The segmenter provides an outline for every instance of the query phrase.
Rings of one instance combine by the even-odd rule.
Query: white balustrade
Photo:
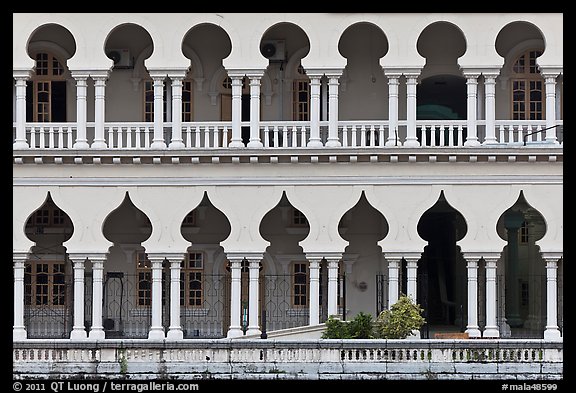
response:
[[[523,145],[525,140],[528,143],[544,143],[545,139],[545,132],[540,132],[547,127],[546,126],[545,120],[496,120],[495,124],[496,128],[496,138],[499,144],[518,145]]]
[[[416,120],[417,137],[420,142],[420,146],[433,147],[463,147],[465,140],[466,120]]]
[[[388,137],[389,128],[387,120],[379,120],[377,121],[340,121],[338,127],[339,137],[342,147],[383,147]]]

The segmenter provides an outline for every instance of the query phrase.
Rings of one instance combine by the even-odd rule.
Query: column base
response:
[[[545,139],[546,143],[549,143],[558,145],[559,143],[556,137],[554,137],[548,138],[548,137]]]
[[[261,141],[257,140],[252,140],[248,142],[247,147],[250,148],[263,148],[263,145]]]
[[[227,338],[234,338],[243,336],[244,334],[241,327],[239,326],[231,326],[228,331],[227,334]]]
[[[488,325],[484,330],[483,335],[481,335],[485,338],[498,338],[500,337],[500,333],[497,326],[492,326],[488,327]]]
[[[108,147],[105,141],[94,141],[90,147],[92,149],[107,149]]]
[[[547,340],[553,340],[555,341],[562,340],[562,337],[557,327],[546,327],[546,329],[544,332],[544,339]]]
[[[232,140],[228,145],[228,147],[233,148],[243,148],[245,147],[244,143],[240,140]]]
[[[84,328],[84,327],[80,328],[73,328],[73,329],[70,334],[70,339],[73,340],[86,340],[87,338],[87,334]]]
[[[88,149],[90,148],[89,144],[85,141],[78,141],[73,145],[73,149]]]
[[[14,150],[25,149],[29,149],[29,146],[27,142],[25,141],[17,141],[13,143],[13,148]]]
[[[169,144],[168,148],[171,149],[183,149],[185,148],[185,144],[181,141],[173,141]]]
[[[465,147],[475,147],[480,146],[480,142],[476,139],[467,139],[464,144]]]
[[[482,336],[478,326],[470,326],[465,330],[465,334],[466,332],[470,338],[479,338]]]
[[[319,148],[324,147],[324,146],[320,139],[314,139],[309,140],[306,146],[312,148]]]
[[[256,335],[260,336],[262,333],[260,329],[256,326],[257,327],[251,327],[249,326],[247,330],[246,335]]]
[[[98,327],[96,328],[92,328],[89,333],[88,338],[92,340],[104,340],[105,338],[105,333],[102,327]]]
[[[417,139],[407,139],[404,143],[403,147],[420,147],[420,144]]]
[[[163,340],[165,339],[165,335],[164,330],[162,327],[151,327],[149,332],[148,339],[151,340]]]
[[[386,141],[385,146],[389,147],[394,146],[402,146],[402,144],[399,140],[397,141],[393,139],[390,139]]]
[[[14,327],[13,330],[13,341],[27,340],[27,333],[24,327]]]
[[[169,328],[169,330],[166,338],[169,340],[183,340],[183,332],[180,326],[176,328]]]
[[[155,141],[150,145],[150,149],[166,149],[166,143],[163,141]]]
[[[492,145],[499,144],[499,142],[495,139],[497,138],[492,138],[488,139],[489,138],[485,139],[482,145]]]
[[[325,145],[327,147],[341,147],[341,144],[339,140],[337,139],[328,139]]]

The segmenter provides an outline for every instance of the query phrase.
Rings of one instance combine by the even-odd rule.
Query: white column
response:
[[[321,258],[313,257],[307,257],[309,264],[309,268],[310,282],[309,286],[310,290],[309,303],[309,325],[313,326],[319,324],[319,303],[320,279],[319,275],[320,265]]]
[[[249,317],[248,326],[246,334],[252,334],[259,335],[262,333],[260,329],[258,320],[259,318],[259,280],[260,262],[261,258],[254,258],[256,259],[249,258],[249,304],[248,313]]]
[[[242,96],[242,83],[243,75],[232,75],[229,73],[232,83],[232,135],[231,140],[228,146],[234,148],[244,147],[244,143],[242,142],[241,129],[241,118],[242,104],[241,100]]]
[[[418,259],[414,258],[405,257],[407,270],[406,272],[407,276],[407,296],[411,297],[414,302],[418,301],[417,300],[417,265]]]
[[[466,332],[471,337],[481,337],[481,333],[478,324],[478,260],[473,257],[467,258],[467,294],[468,294],[467,298],[468,304],[467,308],[468,314],[468,320]]]
[[[95,90],[95,134],[93,143],[91,144],[91,148],[98,149],[106,149],[107,145],[105,139],[105,132],[104,128],[105,124],[105,87],[107,76],[107,72],[105,76],[100,76],[92,75],[94,82]]]
[[[228,256],[231,272],[231,291],[230,326],[227,334],[227,338],[232,338],[242,336],[243,334],[241,323],[241,263],[243,258],[236,258]]]
[[[16,253],[13,255],[14,281],[14,313],[13,336],[13,341],[27,339],[27,334],[24,322],[24,285],[25,263],[27,257],[27,253]]]
[[[478,78],[479,74],[475,74],[465,73],[467,88],[467,137],[464,146],[470,147],[479,146],[480,144],[477,135],[477,92]]]
[[[248,75],[250,82],[250,139],[247,145],[250,148],[262,148],[263,146],[260,137],[260,80],[263,74],[262,73]]]
[[[388,87],[389,91],[388,93],[389,99],[388,103],[389,107],[389,129],[388,138],[385,145],[388,146],[401,146],[401,143],[398,139],[398,97],[399,80],[400,74],[386,74],[388,81]]]
[[[171,76],[172,100],[171,104],[172,106],[172,121],[171,140],[169,144],[169,149],[180,149],[185,148],[182,137],[182,99],[183,75],[175,75]]]
[[[418,75],[414,74],[405,74],[407,87],[407,135],[405,143],[404,141],[404,146],[409,147],[419,147],[420,145],[417,139],[416,134],[416,108],[417,104],[416,93],[417,89],[416,88]]]
[[[29,73],[28,71],[23,75],[14,76],[16,83],[16,137],[13,145],[13,149],[25,149],[29,148],[26,138],[25,124],[26,120],[26,82],[29,77]]]
[[[391,258],[386,258],[388,261],[388,279],[389,283],[388,290],[388,310],[398,301],[399,297],[399,270],[401,259]]]
[[[328,110],[329,133],[328,138],[326,144],[327,147],[340,147],[341,145],[338,135],[338,105],[339,89],[338,91],[339,82],[338,80],[341,74],[326,74],[329,80],[329,112]]]
[[[309,75],[310,81],[310,139],[307,144],[307,147],[323,147],[320,137],[320,130],[319,126],[320,116],[320,79],[322,75],[315,74]]]
[[[104,261],[107,257],[105,255],[99,256],[92,255],[90,258],[92,265],[92,323],[89,334],[89,339],[97,340],[101,340],[105,339],[105,334],[102,322],[103,284],[103,275]]]
[[[85,257],[78,256],[74,258],[70,257],[73,263],[74,279],[74,284],[73,288],[74,292],[73,296],[74,300],[73,311],[74,309],[73,324],[73,329],[70,334],[70,339],[77,340],[86,339],[87,335],[84,323],[84,289],[85,283],[84,279],[85,271]]]
[[[557,286],[557,264],[558,260],[555,256],[554,258],[545,258],[546,264],[546,275],[547,279],[546,292],[546,313],[547,317],[546,328],[544,332],[544,340],[560,340],[561,338],[560,332],[558,328],[557,307],[557,299],[558,295]]]
[[[165,75],[158,74],[156,75],[151,75],[153,80],[154,104],[154,134],[153,141],[150,147],[152,149],[166,149],[166,144],[164,140],[164,128],[163,123],[164,111],[163,107],[164,103],[164,83]]]
[[[338,275],[339,261],[341,258],[336,259],[330,258],[328,261],[328,316],[332,315],[337,316],[339,315],[338,310]]]
[[[87,82],[88,74],[77,74],[73,72],[72,75],[76,81],[76,85],[77,95],[76,99],[77,107],[77,135],[76,140],[73,146],[74,149],[88,149],[89,147],[86,136],[87,119],[86,115],[87,105]]]
[[[181,307],[180,304],[181,297],[180,290],[180,286],[181,264],[182,258],[178,259],[177,257],[171,257],[170,262],[170,323],[169,330],[167,333],[167,339],[174,340],[179,340],[183,339],[183,333],[181,325],[180,314]]]
[[[556,128],[549,128],[556,125],[556,79],[558,75],[557,73],[550,74],[548,73],[543,73],[542,75],[545,80],[546,108],[546,129],[546,142],[551,143],[558,144],[556,133]]]
[[[486,274],[486,325],[483,333],[483,337],[488,338],[499,338],[499,331],[496,320],[496,303],[497,299],[496,286],[496,276],[497,262],[498,258],[492,257],[484,257]]]
[[[496,74],[483,74],[484,78],[485,98],[485,134],[485,138],[483,144],[494,144],[498,143],[496,137],[495,114],[495,94]]]
[[[151,254],[147,254],[151,263],[152,277],[152,286],[151,295],[152,311],[151,325],[148,337],[150,339],[160,340],[165,338],[165,333],[162,324],[162,265],[164,258],[163,256],[155,256]]]

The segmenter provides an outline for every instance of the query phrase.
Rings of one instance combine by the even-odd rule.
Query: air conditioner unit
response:
[[[129,49],[111,49],[107,51],[107,56],[114,61],[114,68],[132,68],[132,60]]]
[[[281,40],[264,40],[260,48],[262,55],[271,61],[285,61],[285,41]]]

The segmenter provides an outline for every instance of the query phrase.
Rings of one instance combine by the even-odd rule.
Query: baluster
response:
[[[63,133],[63,127],[61,126],[60,125],[57,129],[56,136],[58,141],[57,143],[57,147],[61,149],[62,149],[64,144]]]
[[[542,140],[542,132],[540,132],[542,128],[541,125],[538,125],[536,128],[536,132],[535,137],[536,135],[536,140],[537,142],[541,142]]]
[[[68,129],[67,138],[67,142],[66,144],[67,148],[72,148],[73,144],[73,127],[69,127]]]
[[[134,140],[135,138],[134,148],[139,149],[141,148],[142,144],[142,130],[140,126],[134,126],[130,128],[132,129],[133,127],[134,133]]]
[[[301,131],[300,138],[301,142],[300,147],[306,147],[308,139],[308,131],[305,126],[301,126]]]
[[[356,125],[352,125],[351,138],[351,145],[352,147],[356,147],[357,145],[357,127]]]
[[[370,127],[370,147],[376,147],[376,143],[375,136],[376,136],[375,132],[375,128],[373,124],[371,124]]]
[[[385,125],[383,124],[382,123],[379,127],[379,131],[378,146],[380,147],[384,147],[385,143]]]
[[[273,128],[273,139],[274,147],[280,147],[280,144],[278,127],[276,124]]]
[[[298,126],[294,125],[292,127],[292,143],[291,147],[298,147],[298,140],[297,131],[297,127]]]
[[[49,149],[54,149],[55,147],[54,127],[52,126],[50,126],[49,129]]]
[[[121,148],[125,148],[123,133],[124,131],[124,127],[120,126],[118,128],[118,148],[123,149]]]
[[[428,126],[424,125],[422,125],[421,130],[421,146],[427,146],[427,132]]]
[[[514,142],[514,125],[510,125],[508,128],[508,143],[510,143]]]
[[[190,126],[185,126],[184,134],[186,139],[185,142],[186,149],[191,147],[191,133]]]
[[[499,138],[498,142],[500,143],[504,143],[505,141],[505,128],[503,124],[500,124],[499,129]]]
[[[228,146],[228,127],[226,124],[223,129],[222,143],[222,147],[227,148]]]
[[[460,124],[457,131],[458,132],[457,139],[457,145],[458,147],[462,147],[463,145],[463,126],[464,125]]]
[[[142,146],[143,148],[148,149],[150,145],[150,128],[147,124],[144,129],[144,146]]]
[[[39,148],[43,149],[46,145],[46,137],[45,130],[44,126],[39,126]]]
[[[287,126],[282,126],[282,132],[283,136],[282,147],[287,147],[289,146],[288,139],[288,131]]]
[[[446,132],[446,128],[448,127],[450,127],[443,124],[440,125],[439,133],[439,137],[438,146],[446,146],[445,140]]]
[[[126,128],[126,143],[125,147],[129,149],[132,148],[132,127],[128,126]]]
[[[342,143],[343,147],[348,147],[349,143],[348,142],[348,126],[346,125],[345,124],[342,128],[342,136],[343,134]]]
[[[366,147],[366,128],[364,124],[361,126],[360,133],[360,146],[362,147]]]
[[[201,146],[200,129],[199,126],[197,126],[194,128],[195,138],[195,146],[196,148],[200,148]]]
[[[264,126],[264,146],[265,148],[269,148],[270,147],[269,128],[266,124],[266,126]]]
[[[36,149],[36,133],[35,128],[36,127],[32,126],[30,128],[30,136],[29,145],[31,149]]]
[[[113,127],[110,125],[107,130],[108,132],[108,139],[107,143],[109,148],[111,149],[114,148],[114,142]]]
[[[204,129],[204,147],[206,148],[210,148],[210,126],[206,125]]]

